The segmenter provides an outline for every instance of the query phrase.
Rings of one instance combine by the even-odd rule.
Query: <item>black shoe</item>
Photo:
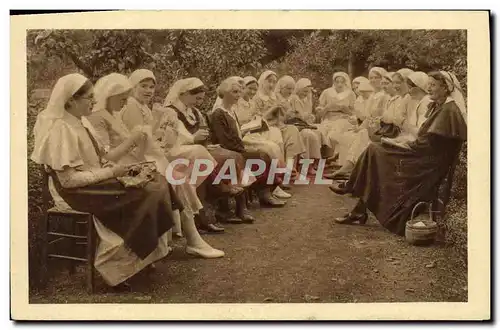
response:
[[[111,287],[112,291],[120,293],[123,292],[128,292],[132,291],[131,285],[130,284],[126,282],[122,282],[115,286]]]
[[[215,233],[220,233],[224,232],[225,229],[221,226],[219,226],[215,224],[207,224],[207,225],[200,228],[208,232]]]
[[[360,224],[364,225],[367,221],[368,217],[368,213],[364,213],[358,214],[348,213],[342,217],[333,219],[335,222],[341,224],[351,224],[355,222],[357,222]]]
[[[330,188],[329,189],[337,194],[342,195],[344,195],[348,193],[347,189],[346,188],[346,181],[341,181],[343,182],[337,182],[328,187]]]
[[[215,213],[215,215],[218,222],[223,223],[235,224],[239,224],[243,223],[243,220],[239,218],[232,212],[219,212],[221,211]]]
[[[239,218],[245,223],[254,223],[256,220],[250,213],[247,209],[243,209],[245,210],[240,211],[238,215]]]

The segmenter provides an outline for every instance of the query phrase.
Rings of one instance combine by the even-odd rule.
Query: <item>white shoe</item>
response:
[[[223,257],[225,254],[223,251],[219,250],[209,247],[203,248],[199,248],[187,246],[186,249],[186,253],[192,255],[198,256],[203,258],[210,259]]]
[[[273,196],[278,198],[287,199],[292,197],[292,195],[284,191],[278,186],[277,186],[273,192]]]

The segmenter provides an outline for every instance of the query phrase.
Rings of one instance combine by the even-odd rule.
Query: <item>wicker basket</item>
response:
[[[406,224],[405,233],[406,241],[413,245],[427,245],[432,244],[435,240],[438,229],[437,223],[433,220],[432,203],[421,202],[414,206],[412,211],[411,218]],[[414,217],[416,209],[423,204],[427,204],[429,210],[427,215],[423,215],[416,218]],[[420,227],[414,225],[420,222],[424,223],[425,227]]]

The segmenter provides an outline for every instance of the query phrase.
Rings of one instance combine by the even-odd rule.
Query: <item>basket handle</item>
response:
[[[423,204],[427,204],[427,202],[419,201],[421,202],[419,202],[413,207],[411,215],[411,220],[415,219],[414,218],[415,211],[417,210],[419,206]],[[432,220],[432,209],[429,205],[429,215],[431,218]]]

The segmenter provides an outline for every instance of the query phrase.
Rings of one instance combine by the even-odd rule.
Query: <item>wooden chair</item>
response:
[[[70,265],[70,272],[74,273],[77,264],[82,262],[86,264],[86,285],[89,293],[94,293],[94,265],[96,245],[96,233],[92,214],[68,209],[59,209],[56,207],[50,207],[50,201],[52,197],[49,190],[49,175],[45,167],[41,166],[42,178],[43,218],[43,235],[42,254],[43,262],[42,269],[44,273],[42,276],[43,281],[46,285],[48,274],[48,265],[50,259],[60,259],[69,261]]]
[[[436,216],[439,216],[441,220],[444,219],[446,212],[446,207],[450,199],[454,176],[456,168],[459,163],[460,159],[459,159],[462,148],[461,144],[457,149],[456,154],[446,174],[439,183],[436,187],[432,197],[426,201],[424,200],[419,202],[414,206],[412,210],[412,214],[415,213],[418,208],[423,205],[427,205],[431,208],[433,216],[433,221],[438,222]],[[442,190],[442,193],[440,197],[440,190]]]

